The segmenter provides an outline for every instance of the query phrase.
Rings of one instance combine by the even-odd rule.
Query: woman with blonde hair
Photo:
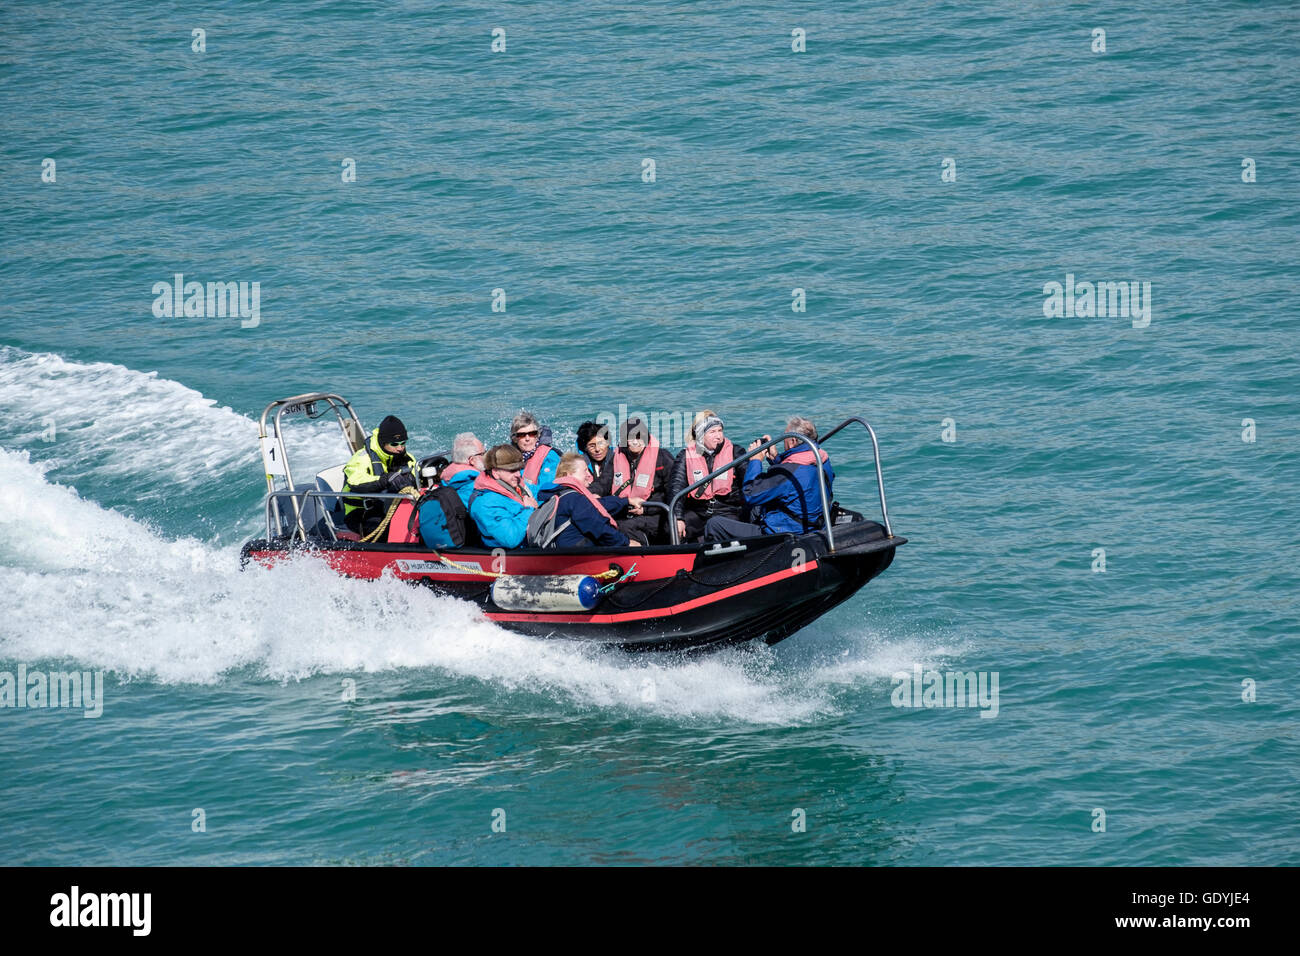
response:
[[[725,435],[723,420],[710,408],[695,414],[687,439],[687,444],[674,461],[668,489],[669,500],[684,488],[737,458],[740,454]],[[683,540],[698,540],[703,534],[706,522],[714,516],[741,520],[743,507],[742,485],[745,465],[740,464],[692,491],[683,499],[676,517],[679,537]]]

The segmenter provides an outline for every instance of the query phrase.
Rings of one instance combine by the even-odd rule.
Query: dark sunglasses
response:
[[[538,431],[529,431],[527,432],[519,432],[515,433],[515,438],[531,437],[535,437],[539,436],[540,432]]]

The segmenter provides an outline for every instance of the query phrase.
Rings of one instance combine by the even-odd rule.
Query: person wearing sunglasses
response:
[[[540,490],[548,488],[553,485],[561,454],[548,443],[541,441],[542,429],[534,416],[526,411],[522,411],[514,417],[511,426],[511,441],[522,457],[523,465],[521,478],[531,495],[536,496]]]
[[[372,433],[369,442],[354,454],[344,466],[344,492],[417,494],[414,474],[415,460],[406,450],[407,432],[403,423],[396,416],[388,415]],[[346,522],[349,529],[363,536],[371,532],[381,523],[391,504],[391,500],[344,497],[343,502]]]
[[[586,459],[578,453],[568,453],[562,457],[553,489],[541,492],[538,507],[543,509],[551,498],[557,498],[553,514],[548,522],[550,537],[544,541],[533,541],[534,546],[563,548],[602,547],[619,548],[644,546],[648,543],[641,535],[631,536],[620,529],[614,515],[640,503],[640,499],[628,499],[615,496],[598,497],[592,490],[593,478]],[[547,519],[544,509],[538,518],[540,523]],[[545,525],[535,531],[547,530]]]

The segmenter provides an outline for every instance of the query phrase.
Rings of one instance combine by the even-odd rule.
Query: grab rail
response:
[[[353,491],[323,491],[319,489],[305,489],[301,490],[281,489],[267,494],[264,500],[268,540],[276,536],[276,529],[281,529],[284,524],[280,509],[280,499],[288,497],[294,508],[293,523],[295,527],[289,536],[291,540],[296,538],[305,542],[308,530],[302,523],[302,512],[306,498],[336,499],[357,498],[390,500],[399,499],[416,500],[403,493],[373,492],[361,493]],[[325,522],[332,541],[338,542],[332,519]],[[330,510],[321,510],[322,517],[330,516]]]
[[[335,393],[317,392],[303,394],[273,401],[265,407],[259,419],[259,440],[269,495],[277,493],[276,478],[282,476],[285,486],[281,491],[293,491],[294,483],[282,427],[282,419],[285,414],[302,414],[313,420],[326,414],[325,410],[317,412],[316,405],[323,402],[335,415],[351,454],[365,446],[364,429],[351,404]],[[299,532],[305,541],[306,531],[302,524],[300,504],[297,499],[291,499]],[[273,410],[275,414],[268,432],[267,421]],[[268,535],[270,530],[268,511]]]
[[[356,497],[389,500],[411,497],[402,493],[368,493],[323,491],[319,489],[305,489],[297,491],[283,489],[267,494],[264,499],[268,540],[275,536],[275,529],[282,528],[284,523],[280,514],[279,498],[293,498],[295,527],[289,538],[306,541],[307,529],[302,525],[301,514],[306,498],[336,499]],[[641,507],[659,509],[668,512],[669,506],[663,502],[645,500]],[[329,530],[332,541],[338,542],[332,519],[324,525]],[[323,511],[322,515],[328,515],[330,511]]]
[[[887,512],[886,499],[883,484],[883,478],[877,437],[871,425],[863,418],[855,416],[847,419],[822,436],[819,441],[823,444],[836,434],[852,423],[861,424],[868,432],[872,442],[874,463],[878,486],[879,497],[881,506],[883,523],[887,537],[893,537],[892,531]]]
[[[823,515],[823,529],[829,551],[834,551],[834,542],[830,514],[830,506],[825,483],[825,473],[820,461],[820,448],[818,443],[803,435],[792,433],[784,433],[755,448],[749,450],[744,454],[680,490],[671,500],[669,506],[669,530],[673,546],[680,544],[677,528],[677,505],[681,498],[715,478],[787,439],[793,439],[802,442],[810,448],[818,465],[818,483]]]
[[[876,476],[883,523],[887,537],[894,537],[889,519],[877,436],[871,425],[863,418],[855,416],[843,421],[815,441],[796,433],[786,433],[773,438],[685,487],[665,503],[646,500],[642,505],[666,510],[669,537],[673,547],[681,544],[677,528],[678,505],[683,497],[740,464],[766,452],[770,448],[789,438],[801,442],[812,450],[816,461],[820,456],[821,445],[850,425],[856,423],[862,425],[867,431],[872,443],[874,468]],[[290,536],[306,541],[308,529],[303,526],[301,511],[306,498],[340,499],[346,497],[388,500],[410,496],[398,493],[368,493],[324,491],[317,489],[294,490],[290,488],[268,491],[264,501],[268,539],[283,527],[279,504],[279,498],[288,497],[293,508],[295,529]],[[829,550],[834,551],[834,539],[824,469],[818,467],[818,485],[823,517],[823,531]],[[337,397],[319,394],[294,397],[299,400]],[[331,519],[326,524],[332,539],[338,541]],[[267,413],[277,405],[291,403],[291,398],[268,406]],[[277,414],[274,435],[279,438],[279,418]],[[347,411],[351,411],[350,405],[344,402]],[[322,509],[323,516],[330,512]]]

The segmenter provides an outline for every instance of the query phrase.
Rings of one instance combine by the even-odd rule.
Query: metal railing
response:
[[[289,539],[306,541],[308,535],[324,517],[324,527],[328,530],[331,541],[338,542],[332,508],[319,507],[320,518],[309,528],[305,527],[302,518],[303,509],[307,498],[339,500],[344,498],[377,499],[388,501],[399,499],[416,500],[407,494],[382,492],[371,493],[323,491],[319,489],[288,490],[282,489],[266,494],[264,502],[268,540],[285,535],[286,524],[292,529],[288,533]],[[293,508],[292,517],[281,513],[280,501],[288,498]]]
[[[851,424],[860,424],[867,430],[872,442],[874,468],[876,476],[883,523],[887,538],[893,536],[888,513],[877,437],[871,425],[863,418],[855,416],[845,420],[815,441],[805,436],[793,433],[784,433],[734,459],[729,463],[688,485],[672,497],[668,503],[645,500],[642,506],[667,511],[667,524],[672,546],[681,546],[677,526],[678,507],[683,498],[696,489],[788,439],[794,439],[812,450],[815,462],[820,459],[821,445]],[[288,488],[268,492],[264,501],[268,539],[283,535],[286,522],[280,508],[281,499],[289,499],[293,509],[290,537],[306,541],[309,530],[302,522],[302,511],[307,497],[334,501],[344,498],[356,498],[388,500],[411,497],[404,494],[383,492],[365,493],[311,489],[295,490]],[[823,531],[829,550],[834,551],[830,498],[827,491],[824,468],[818,467],[818,489],[822,509]],[[333,541],[338,541],[333,518],[333,508],[322,507],[317,508]]]
[[[821,466],[819,444],[806,436],[793,433],[783,433],[744,454],[680,490],[671,500],[669,506],[669,530],[673,546],[680,544],[677,527],[677,507],[680,500],[691,492],[750,459],[764,453],[770,448],[791,438],[806,444],[813,452],[814,460],[818,465],[818,484],[823,516],[823,530],[829,550],[834,551],[834,543],[830,513],[830,504],[826,488],[824,470]]]
[[[863,418],[855,416],[847,419],[825,434],[818,441],[823,444],[836,434],[851,424],[856,423],[861,424],[867,431],[872,441],[874,466],[876,475],[883,522],[887,537],[893,537],[892,531],[887,512],[886,498],[883,486],[883,478],[877,437],[871,425]]]
[[[269,496],[286,493],[303,495],[293,491],[294,483],[284,439],[282,420],[285,414],[304,414],[310,421],[319,418],[331,411],[335,414],[350,453],[354,452],[365,446],[365,433],[360,421],[350,403],[335,393],[304,393],[275,401],[267,405],[259,418],[259,443],[261,447]],[[296,496],[291,498],[299,533],[305,541],[306,532],[301,519],[301,504]],[[277,476],[283,478],[285,488],[276,490]],[[268,415],[275,412],[268,432]],[[268,537],[271,533],[270,514],[268,509]],[[327,408],[317,411],[318,404],[324,404]]]
[[[812,448],[815,460],[819,459],[820,446],[824,444],[832,437],[853,423],[861,424],[867,431],[872,441],[874,467],[877,481],[883,523],[887,537],[893,538],[892,530],[889,520],[877,437],[871,425],[863,418],[855,416],[847,419],[814,441],[802,435],[787,433],[777,437],[745,454],[684,488],[673,497],[669,506],[669,530],[673,545],[679,544],[676,515],[678,502],[686,495],[743,462],[763,453],[769,448],[789,438],[793,438]],[[829,549],[834,551],[834,544],[830,511],[825,484],[824,469],[818,467],[819,490],[823,514],[823,528]]]

